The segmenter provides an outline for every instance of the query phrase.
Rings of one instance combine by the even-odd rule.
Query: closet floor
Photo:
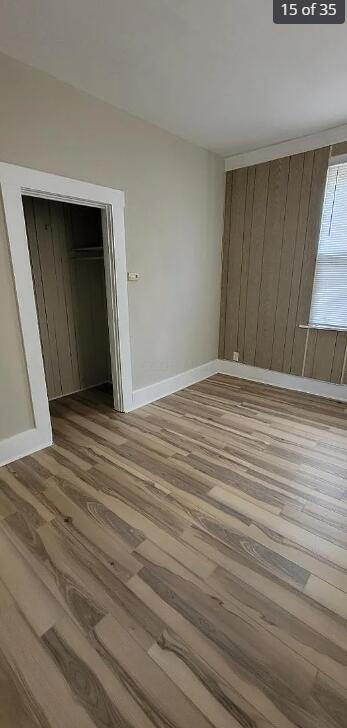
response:
[[[212,728],[333,728],[347,726],[347,634],[347,503],[347,405],[218,375],[128,415],[113,412],[107,390],[92,390],[51,403],[55,445],[0,470],[0,728],[107,728]]]

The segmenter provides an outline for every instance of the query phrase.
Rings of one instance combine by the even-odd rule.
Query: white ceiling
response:
[[[178,135],[225,156],[250,150],[345,123],[347,118],[347,24],[338,26],[279,26],[272,23],[272,0],[0,0],[0,50],[10,55]]]

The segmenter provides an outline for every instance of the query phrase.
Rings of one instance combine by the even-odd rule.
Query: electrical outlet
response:
[[[238,362],[239,360],[239,352],[234,352],[233,355],[233,361]]]
[[[127,277],[128,281],[135,282],[139,281],[140,277],[141,276],[137,273],[132,273],[128,272]]]

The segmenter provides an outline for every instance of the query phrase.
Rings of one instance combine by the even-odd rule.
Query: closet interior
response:
[[[97,208],[22,195],[41,342],[48,394],[50,400],[111,381],[110,345],[109,340],[101,210]]]

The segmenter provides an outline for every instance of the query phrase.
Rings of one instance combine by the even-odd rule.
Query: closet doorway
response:
[[[103,381],[112,380],[112,400],[114,409],[123,412],[132,411],[133,403],[125,244],[124,214],[125,198],[123,191],[14,165],[0,162],[0,194],[7,231],[28,384],[28,395],[32,401],[33,427],[9,439],[1,456],[1,465],[53,444],[49,400]],[[38,258],[39,237],[46,238],[45,246]],[[48,280],[43,287],[41,264],[48,275]],[[86,272],[88,264],[97,268]],[[100,246],[100,219],[102,235]],[[66,248],[63,254],[62,239]],[[83,300],[86,308],[80,309]]]
[[[41,344],[48,398],[52,400],[77,392],[108,384],[112,387],[112,380],[103,243],[102,218],[100,208],[23,195],[23,204]]]

